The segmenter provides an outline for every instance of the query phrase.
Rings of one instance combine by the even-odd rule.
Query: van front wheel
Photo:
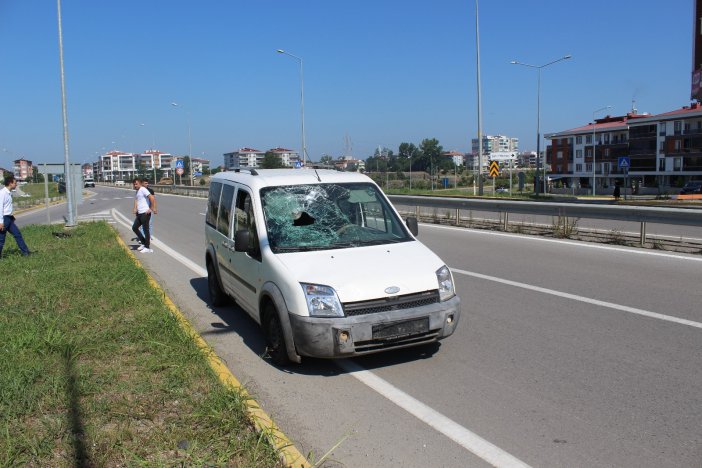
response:
[[[284,366],[290,363],[287,353],[285,338],[281,323],[275,306],[270,302],[265,306],[264,319],[263,324],[267,347],[267,353],[270,357],[273,363],[279,366]]]

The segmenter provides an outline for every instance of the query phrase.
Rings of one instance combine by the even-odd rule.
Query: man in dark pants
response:
[[[23,256],[29,256],[30,252],[24,240],[20,231],[15,222],[12,196],[10,191],[15,189],[17,185],[17,181],[12,174],[4,178],[4,186],[0,191],[0,209],[2,212],[2,219],[0,222],[0,258],[1,258],[7,232],[13,235],[18,246]]]
[[[156,214],[155,205],[155,198],[142,184],[142,180],[136,177],[133,181],[133,186],[136,191],[133,212],[136,216],[135,220],[132,227],[133,232],[137,235],[138,240],[142,245],[137,249],[143,253],[151,253],[154,251],[150,247],[150,232],[149,225],[152,212]],[[144,235],[140,231],[140,227],[144,229]]]

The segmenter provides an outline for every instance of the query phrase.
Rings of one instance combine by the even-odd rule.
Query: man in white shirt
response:
[[[143,253],[151,253],[154,251],[150,247],[150,233],[149,224],[152,213],[156,213],[155,197],[142,185],[142,179],[136,177],[133,181],[133,186],[136,191],[133,212],[136,217],[132,227],[133,231],[142,245],[137,249]],[[141,233],[140,226],[144,229],[144,234]]]
[[[23,256],[27,256],[31,254],[24,240],[20,231],[15,222],[12,196],[10,192],[16,188],[17,181],[12,174],[4,178],[4,186],[0,191],[0,209],[2,212],[2,221],[0,221],[0,258],[1,258],[7,232],[13,235],[18,246]]]

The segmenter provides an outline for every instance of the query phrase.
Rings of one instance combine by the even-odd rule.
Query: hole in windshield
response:
[[[261,197],[270,248],[275,252],[287,252],[309,250],[320,250],[402,242],[411,240],[403,224],[373,184],[316,184],[305,185],[270,187],[261,190]]]

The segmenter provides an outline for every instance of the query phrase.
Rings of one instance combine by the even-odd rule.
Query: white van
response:
[[[409,217],[405,224],[377,185],[363,174],[325,170],[251,170],[217,173],[211,180],[206,217],[206,260],[209,293],[213,306],[223,305],[230,296],[263,328],[270,358],[278,365],[301,361],[301,356],[332,358],[355,356],[434,342],[453,334],[460,316],[460,300],[455,292],[452,274],[444,262],[414,237],[417,233],[417,219]]]

